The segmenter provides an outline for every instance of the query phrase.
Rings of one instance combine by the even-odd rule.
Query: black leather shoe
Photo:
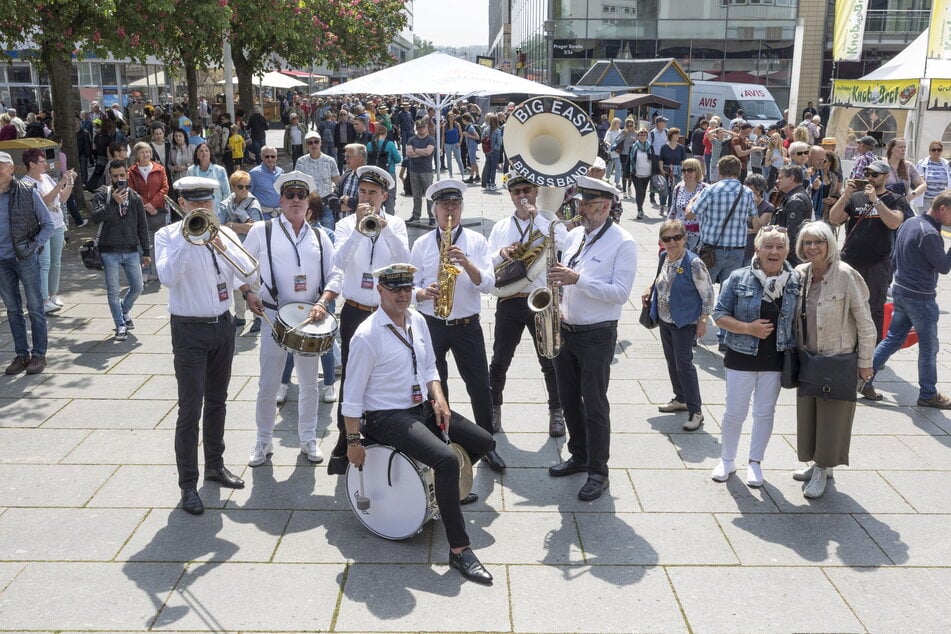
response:
[[[549,475],[555,477],[563,477],[587,471],[587,465],[572,457],[558,464],[549,467]]]
[[[493,581],[493,577],[484,567],[470,548],[465,548],[461,553],[457,554],[450,552],[449,557],[450,566],[460,571],[463,576],[468,579],[484,585],[491,585]]]
[[[186,512],[193,515],[201,515],[204,511],[204,507],[196,488],[190,488],[182,491],[182,509]]]
[[[342,475],[346,473],[347,467],[349,462],[346,455],[338,456],[332,454],[329,458],[327,466],[327,471],[328,475]]]
[[[243,489],[246,483],[240,478],[228,470],[226,467],[223,466],[217,469],[205,469],[204,476],[205,481],[211,481],[219,483],[222,487],[237,489]]]
[[[585,484],[578,493],[579,500],[586,501],[591,501],[599,498],[608,487],[609,483],[608,479],[606,478],[602,481],[589,477]]]
[[[492,470],[496,472],[500,472],[505,470],[507,465],[494,449],[486,454],[483,458]]]
[[[469,493],[468,495],[460,500],[460,505],[468,505],[476,502],[479,498],[477,494],[473,493]]]

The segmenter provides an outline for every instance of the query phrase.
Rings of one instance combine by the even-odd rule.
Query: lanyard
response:
[[[217,275],[220,277],[222,274],[218,264],[216,255],[213,248],[208,244],[203,245],[208,249],[208,251],[211,255]]]
[[[463,227],[462,228],[461,222],[456,230],[451,242],[452,245],[455,245],[459,238],[462,232]],[[437,248],[441,248],[442,242],[442,237],[440,229],[437,228],[434,234],[437,241]]]
[[[375,251],[375,247],[380,236],[378,234],[376,237],[370,238],[371,242],[371,247],[369,265],[371,271],[372,269],[373,262]],[[380,212],[379,215],[384,216],[383,212]],[[378,212],[374,211],[370,213],[376,214]]]
[[[414,380],[418,380],[417,362],[417,358],[415,353],[415,349],[413,345],[413,338],[411,326],[407,326],[407,332],[409,339],[405,338],[396,328],[393,324],[386,324],[386,327],[410,350],[411,354],[413,368]]]
[[[587,234],[585,234],[577,250],[569,260],[567,267],[573,269],[580,258],[582,251],[585,247],[587,239]],[[589,251],[605,233],[610,226],[612,222],[611,218],[609,216],[601,229],[587,246]]]
[[[513,221],[519,233],[519,243],[524,242],[526,233],[531,226],[531,218],[525,228],[523,229],[520,225],[517,217],[513,215]]]
[[[278,219],[278,223],[281,227],[284,234],[294,249],[297,260],[297,265],[299,270],[301,267],[301,261],[299,252],[297,244],[291,236],[283,222]],[[305,222],[304,227],[304,234],[309,227]],[[301,238],[303,240],[303,234]]]

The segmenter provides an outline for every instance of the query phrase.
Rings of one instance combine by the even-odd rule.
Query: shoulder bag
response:
[[[96,234],[94,238],[85,240],[80,247],[79,252],[81,260],[86,269],[103,271],[103,264],[101,256],[101,252],[98,244],[104,223],[100,223]]]
[[[743,186],[741,183],[740,188],[728,214],[721,225],[716,239],[715,243],[711,244],[700,242],[697,248],[696,253],[701,259],[708,270],[711,270],[716,264],[715,249],[723,235],[726,226],[734,214],[740,199],[743,193]]]
[[[657,308],[656,280],[662,268],[667,256],[665,251],[660,258],[654,280],[651,285],[649,299],[646,301],[642,302],[642,307],[639,319],[639,323],[647,329],[655,329],[659,324],[659,318]]]
[[[810,352],[804,348],[799,350],[798,389],[797,396],[839,400],[852,402],[856,401],[856,388],[858,363],[856,351],[835,355],[823,355]],[[800,317],[804,334],[806,326],[806,305],[804,292]],[[785,374],[786,361],[784,357],[784,376]]]

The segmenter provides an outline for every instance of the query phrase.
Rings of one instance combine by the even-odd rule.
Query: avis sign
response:
[[[832,104],[841,106],[865,108],[869,107],[878,108],[912,109],[915,107],[920,83],[916,80],[887,80],[883,81],[865,80],[836,80],[834,84]]]

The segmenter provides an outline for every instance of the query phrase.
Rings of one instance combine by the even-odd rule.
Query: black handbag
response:
[[[800,350],[800,363],[798,396],[831,399],[855,402],[856,398],[856,382],[858,363],[856,352],[837,355],[820,355],[804,350]]]
[[[783,363],[781,375],[781,387],[785,389],[793,389],[799,387],[799,382],[800,364],[799,353],[797,349],[788,347],[784,352]]]
[[[656,300],[657,296],[656,289],[656,280],[661,270],[666,259],[666,251],[660,257],[658,266],[654,280],[651,285],[651,291],[648,300],[642,303],[642,307],[638,322],[644,327],[648,329],[653,329],[657,327],[660,321],[656,311]]]
[[[98,244],[103,225],[101,223],[94,238],[85,240],[80,247],[79,252],[83,264],[86,269],[103,271],[103,264],[100,249]]]

